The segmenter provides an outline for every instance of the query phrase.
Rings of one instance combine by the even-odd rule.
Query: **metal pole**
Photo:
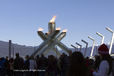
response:
[[[113,29],[111,29],[107,27],[106,26],[106,30],[107,30],[112,33],[111,44],[110,42],[109,54],[111,54],[113,42],[114,40],[114,31],[111,30]]]
[[[80,46],[80,51],[81,53],[82,45],[76,42],[77,45]]]
[[[37,31],[38,35],[40,36],[42,40],[46,40],[47,38],[43,32],[41,31]]]
[[[58,46],[69,54],[70,53],[70,49],[65,45],[61,42],[58,42],[57,44]]]
[[[94,56],[93,55],[94,48],[95,44],[95,40],[91,37],[89,36],[87,37],[93,41],[91,52],[90,57]]]
[[[13,41],[9,40],[9,60],[11,57],[11,46],[12,42]]]
[[[71,44],[71,45],[75,50],[75,52],[77,48],[75,47],[77,46],[75,46]]]
[[[104,37],[101,33],[97,32],[96,33],[97,35],[101,37],[102,37],[101,44],[105,43],[104,42]]]
[[[53,16],[49,23],[48,24],[48,28],[49,34],[53,33],[55,30],[56,25],[55,22],[56,16]]]
[[[61,41],[66,35],[66,32],[63,32],[59,34],[57,38],[57,40]]]
[[[85,53],[84,51],[84,56],[85,58],[86,54],[88,46],[88,42],[84,41],[86,40],[81,40],[82,42],[86,44]]]

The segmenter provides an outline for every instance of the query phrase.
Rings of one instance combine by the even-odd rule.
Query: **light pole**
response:
[[[105,43],[104,42],[104,37],[101,33],[97,32],[96,33],[97,35],[101,37],[102,37],[101,44]]]
[[[88,42],[84,41],[86,40],[81,40],[82,42],[86,44],[85,53],[84,51],[84,56],[85,58],[86,54],[88,46]]]
[[[82,45],[76,42],[77,45],[80,46],[80,51],[81,53]]]
[[[90,57],[94,56],[93,55],[94,47],[95,45],[95,41],[92,37],[88,36],[89,39],[93,41],[91,52]]]
[[[112,47],[114,39],[114,31],[111,29],[107,27],[106,26],[106,30],[107,30],[112,33],[112,37],[109,50],[109,54],[111,54]]]

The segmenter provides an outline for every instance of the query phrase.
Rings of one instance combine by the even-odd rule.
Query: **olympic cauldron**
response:
[[[68,53],[70,53],[70,49],[65,45],[61,42],[60,42],[66,35],[66,31],[68,30],[63,30],[60,34],[60,28],[56,28],[55,20],[56,16],[53,16],[53,17],[48,24],[48,32],[44,34],[42,31],[44,29],[40,28],[39,29],[37,32],[39,36],[40,36],[43,41],[39,46],[38,49],[34,52],[33,52],[31,56],[36,57],[38,55],[44,54],[44,55],[48,53],[50,50],[51,52],[51,50],[56,52],[58,56],[59,54],[59,57],[61,53],[59,52],[56,46],[59,46],[60,48]]]

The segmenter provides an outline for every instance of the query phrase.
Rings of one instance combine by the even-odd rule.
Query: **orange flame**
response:
[[[51,20],[49,21],[51,22],[55,22],[56,16],[53,16]]]
[[[61,30],[61,28],[59,27],[57,28],[55,29],[57,30]]]
[[[38,31],[43,31],[43,28],[39,28]]]
[[[61,32],[67,32],[67,29],[65,29]]]

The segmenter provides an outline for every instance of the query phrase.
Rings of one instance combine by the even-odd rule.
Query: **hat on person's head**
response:
[[[98,48],[98,53],[101,54],[109,54],[109,50],[107,46],[108,45],[103,44],[99,46],[101,47]]]

